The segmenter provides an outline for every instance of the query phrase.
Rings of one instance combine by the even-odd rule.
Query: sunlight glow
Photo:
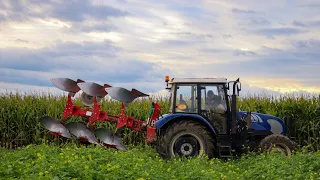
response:
[[[282,93],[291,93],[300,91],[304,91],[310,93],[320,93],[320,86],[305,86],[301,84],[298,80],[294,79],[270,79],[261,78],[257,79],[247,80],[245,81],[248,82],[249,86],[253,86],[261,88],[264,88],[268,90],[276,91]]]
[[[120,33],[112,32],[105,33],[89,32],[91,33],[87,33],[85,34],[91,37],[96,39],[93,39],[99,41],[104,41],[106,39],[110,40],[114,42],[118,42],[123,40],[124,39],[122,35]]]

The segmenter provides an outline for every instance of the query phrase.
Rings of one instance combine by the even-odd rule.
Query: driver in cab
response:
[[[206,105],[205,109],[212,113],[213,115],[214,120],[218,122],[222,125],[222,131],[225,132],[226,132],[226,126],[225,117],[223,117],[223,113],[224,114],[226,110],[222,104],[221,101],[221,97],[217,95],[214,94],[212,90],[210,90],[207,92],[207,96]]]

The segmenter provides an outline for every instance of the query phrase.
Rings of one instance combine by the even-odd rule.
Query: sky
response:
[[[224,77],[231,81],[239,77],[242,84],[242,93],[289,93],[293,92],[320,93],[320,2],[315,0],[271,0],[265,1],[243,0],[200,0],[196,1],[174,0],[150,0],[146,1],[132,0],[46,0],[0,0],[0,91],[61,91],[51,85],[50,78],[63,77],[95,82],[101,84],[105,83],[130,89],[135,88],[146,93],[154,93],[164,90],[165,86],[164,78],[167,74],[171,77]]]

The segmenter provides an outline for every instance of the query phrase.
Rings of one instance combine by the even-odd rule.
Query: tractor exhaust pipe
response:
[[[240,89],[237,85],[239,82],[239,77],[235,82],[234,80],[233,89],[232,100],[231,107],[232,115],[232,119],[231,134],[236,134],[236,127],[237,111],[237,106],[236,101],[237,95],[238,94],[239,96],[239,91],[241,91],[241,83],[240,85]],[[237,90],[237,94],[236,93]]]
[[[236,134],[236,116],[237,112],[236,107],[236,96],[234,93],[232,96],[232,103],[231,107],[232,115],[232,130],[231,132],[232,134]]]

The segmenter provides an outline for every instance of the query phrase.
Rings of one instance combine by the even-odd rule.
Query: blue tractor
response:
[[[197,156],[204,153],[210,158],[214,157],[221,158],[227,158],[239,155],[246,152],[262,150],[262,152],[280,152],[287,156],[291,155],[296,146],[294,141],[294,137],[289,137],[287,133],[288,129],[287,127],[291,127],[292,122],[286,122],[279,118],[271,115],[253,112],[237,111],[236,99],[241,89],[241,84],[239,80],[229,82],[224,78],[172,78],[171,81],[167,75],[165,79],[170,95],[170,106],[169,113],[163,115],[156,121],[157,135],[156,148],[159,154],[165,159],[180,156],[190,157]],[[228,91],[232,89],[232,96],[228,95]],[[229,83],[233,83],[232,88]]]

